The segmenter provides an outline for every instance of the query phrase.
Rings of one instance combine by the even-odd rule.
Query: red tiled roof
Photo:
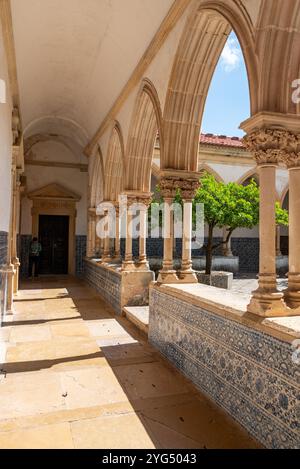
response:
[[[208,134],[201,134],[200,137],[200,143],[205,144],[216,145],[221,146],[236,147],[245,148],[245,146],[242,140],[238,137],[230,137],[223,135],[217,135],[206,133]]]

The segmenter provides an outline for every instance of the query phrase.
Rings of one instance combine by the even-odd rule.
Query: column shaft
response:
[[[181,280],[187,283],[198,283],[197,277],[195,273],[192,269],[192,257],[191,253],[192,235],[192,200],[184,200],[183,207],[183,224],[182,247],[182,261],[181,268],[179,276]]]
[[[172,208],[173,198],[164,197],[163,228],[163,238],[164,246],[163,261],[163,265],[162,269],[159,274],[158,279],[158,283],[178,283],[178,278],[176,272],[173,268],[173,249],[174,229],[173,212]]]
[[[283,294],[277,290],[276,275],[276,244],[275,240],[276,236],[275,204],[276,200],[276,167],[273,163],[259,166],[260,186],[260,212],[259,235],[260,246],[259,269],[259,287],[254,293],[250,303],[248,306],[248,311],[262,316],[273,316],[285,314],[286,306],[283,301]]]
[[[126,229],[125,250],[125,259],[122,264],[122,269],[125,270],[133,270],[135,269],[135,265],[133,261],[133,241],[132,224],[133,216],[130,205],[129,204],[126,208]]]
[[[149,269],[149,265],[147,259],[146,247],[147,233],[147,216],[148,214],[147,207],[141,207],[139,212],[140,222],[140,226],[139,247],[139,264],[144,268],[148,267]]]
[[[299,240],[300,226],[300,167],[289,168],[289,261],[288,288],[285,294],[285,298],[288,305],[292,308],[300,308],[300,244]]]

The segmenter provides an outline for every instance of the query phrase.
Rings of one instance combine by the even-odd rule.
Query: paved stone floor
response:
[[[116,317],[109,306],[92,290],[74,278],[64,277],[52,277],[24,283],[15,303],[15,315],[7,319],[0,330],[1,346],[7,346],[5,363],[1,365],[0,380],[0,448],[253,448],[259,446],[243,429],[196,389],[154,350],[127,319]]]

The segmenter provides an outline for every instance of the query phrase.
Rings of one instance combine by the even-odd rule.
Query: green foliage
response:
[[[193,203],[193,223],[195,227],[196,205],[200,203],[204,204],[204,218],[209,228],[209,235],[206,247],[206,273],[211,274],[212,252],[221,245],[228,242],[234,230],[238,228],[246,228],[251,229],[259,223],[259,201],[260,191],[256,182],[253,178],[248,185],[243,185],[232,182],[227,184],[217,181],[214,176],[208,173],[204,173],[200,180],[200,186],[195,195]],[[288,226],[288,211],[281,208],[279,203],[276,203],[275,210],[276,220],[276,224]],[[225,226],[228,234],[226,240],[220,243],[213,245],[213,232],[216,227],[221,228]],[[153,202],[160,204],[163,200],[160,194],[159,186],[157,186],[154,193]],[[179,189],[174,201],[182,204],[182,200]],[[160,227],[162,220],[160,219]]]
[[[212,175],[206,173],[201,179],[201,185],[198,190],[195,197],[195,203],[204,203],[204,214],[205,220],[210,227],[220,227],[227,226],[230,232],[239,227],[252,228],[258,223],[259,211],[259,189],[253,179],[249,185],[245,186],[234,183],[225,184],[217,181]]]
[[[279,202],[276,202],[276,207],[275,211],[276,219],[276,224],[279,225],[284,226],[288,226],[289,222],[289,214],[287,210],[281,208]]]

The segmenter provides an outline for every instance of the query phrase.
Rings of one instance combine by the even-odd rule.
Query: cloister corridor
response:
[[[72,277],[43,277],[36,280],[23,282],[15,304],[15,315],[6,318],[0,333],[7,346],[6,359],[0,374],[0,399],[1,403],[0,428],[0,447],[5,448],[216,448],[258,448],[258,444],[236,423],[211,401],[198,391],[151,347],[144,336],[125,318],[116,316],[98,294],[79,280]]]

